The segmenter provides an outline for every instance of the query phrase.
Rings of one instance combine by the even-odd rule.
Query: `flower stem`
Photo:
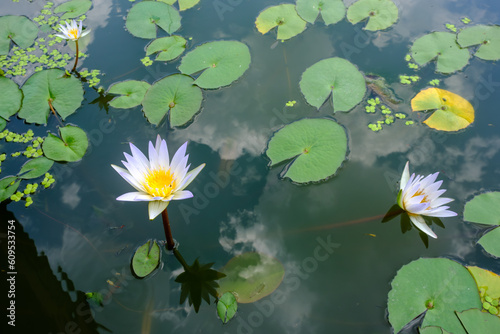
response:
[[[189,266],[177,249],[173,249],[173,251],[174,255],[179,262],[185,270],[186,271],[190,270],[189,269]]]
[[[170,227],[168,215],[167,210],[166,208],[162,213],[163,225],[164,228],[167,245],[167,249],[169,250],[173,250],[175,248],[175,244],[173,239]]]
[[[76,49],[76,53],[75,62],[73,68],[71,72],[74,72],[76,69],[79,57],[79,49],[78,40],[75,41]]]

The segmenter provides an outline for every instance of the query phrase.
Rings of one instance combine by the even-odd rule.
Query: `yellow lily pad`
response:
[[[486,294],[493,299],[500,299],[500,276],[490,271],[474,266],[468,266],[467,268],[474,278],[476,282],[479,289],[483,288]],[[482,301],[484,301],[484,296],[481,296]]]
[[[425,124],[434,129],[445,131],[457,131],[466,127],[474,122],[474,109],[469,101],[458,95],[442,89],[436,88],[428,88],[418,93],[411,101],[411,106],[413,111],[417,111],[436,110],[433,114],[424,121]]]

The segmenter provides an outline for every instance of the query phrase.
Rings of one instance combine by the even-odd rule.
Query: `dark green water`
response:
[[[410,88],[397,83],[399,74],[413,74],[403,59],[415,39],[431,31],[445,31],[444,23],[458,24],[465,15],[475,24],[499,24],[500,7],[496,1],[398,1],[399,21],[386,32],[366,32],[344,20],[331,27],[318,22],[287,42],[277,44],[273,32],[261,36],[253,24],[260,10],[281,1],[203,0],[194,8],[182,13],[181,36],[190,37],[189,49],[204,42],[223,39],[243,41],[250,49],[253,61],[245,75],[229,87],[205,92],[202,110],[188,127],[171,130],[166,123],[156,127],[148,124],[139,107],[128,110],[105,110],[92,103],[99,95],[87,88],[81,109],[67,120],[80,126],[88,133],[91,148],[81,162],[58,166],[52,173],[56,179],[54,188],[36,194],[34,204],[25,210],[23,202],[2,205],[2,220],[14,219],[27,234],[18,233],[17,315],[19,332],[62,333],[106,333],[105,327],[114,333],[189,333],[391,333],[386,317],[387,297],[395,273],[403,265],[421,257],[448,257],[468,265],[479,265],[500,274],[500,265],[475,244],[483,231],[462,219],[463,206],[475,193],[500,189],[500,115],[499,111],[500,71],[497,64],[473,58],[463,71],[447,76],[435,74],[433,63],[418,72],[422,79]],[[282,298],[267,297],[254,304],[240,304],[237,317],[224,327],[217,318],[215,306],[203,304],[199,312],[179,303],[180,287],[174,280],[181,267],[170,254],[163,253],[164,267],[150,279],[138,280],[131,276],[129,266],[134,249],[150,238],[163,239],[162,220],[148,221],[146,203],[117,202],[114,198],[132,189],[109,165],[119,164],[131,141],[144,151],[157,134],[167,139],[171,153],[188,139],[191,166],[206,162],[206,167],[189,188],[196,197],[169,205],[173,234],[186,261],[215,262],[214,268],[220,268],[230,259],[243,251],[258,251],[277,257],[286,268],[286,277],[277,292]],[[406,126],[400,121],[375,134],[366,125],[381,118],[364,113],[364,102],[348,113],[333,114],[330,102],[318,111],[306,103],[297,85],[304,70],[321,59],[335,56],[346,58],[364,72],[384,76],[404,102],[397,111],[411,114],[408,101],[433,78],[443,79],[441,87],[467,98],[476,109],[476,122],[458,133],[440,133],[424,125]],[[270,169],[263,153],[269,136],[283,125],[303,117],[332,116],[345,127],[349,138],[349,157],[336,176],[318,185],[298,186],[278,178],[283,165]],[[176,71],[180,61],[144,67],[139,59],[145,57],[144,48],[149,41],[135,38],[126,31],[124,17],[133,4],[126,0],[94,0],[85,25],[92,29],[87,58],[81,66],[105,72],[101,84],[107,89],[112,83],[127,79],[144,80],[150,83]],[[424,175],[440,170],[447,196],[457,199],[450,206],[459,216],[442,220],[447,229],[435,228],[440,239],[432,240],[426,249],[415,230],[402,234],[398,220],[383,224],[380,219],[395,201],[397,182],[407,159],[411,161],[411,170]],[[13,3],[4,0],[0,6],[2,14],[35,16],[45,1]],[[95,323],[90,317],[81,292],[111,290],[105,306],[93,308]],[[59,125],[52,117],[48,125],[34,130],[41,136]],[[29,128],[17,119],[8,128],[21,133]],[[2,177],[16,172],[20,167],[3,164]],[[294,108],[283,108],[288,100],[298,101]],[[106,281],[111,280],[121,287],[114,290]],[[9,147],[2,140],[0,149],[3,153]],[[125,224],[124,229],[108,229]]]

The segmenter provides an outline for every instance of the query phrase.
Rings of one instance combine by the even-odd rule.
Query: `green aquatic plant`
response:
[[[299,34],[305,30],[307,22],[298,15],[296,10],[296,6],[292,4],[282,4],[275,6],[269,7],[259,13],[258,17],[256,19],[255,24],[257,29],[261,34],[265,34],[277,26],[277,39],[283,41],[291,38]]]
[[[445,26],[447,29],[455,33],[457,32],[457,27],[456,29],[455,25],[447,23],[446,22]]]
[[[183,53],[186,48],[187,40],[180,36],[169,36],[167,37],[159,38],[154,40],[147,46],[146,51],[146,56],[150,56],[153,54],[157,54],[155,61],[169,61],[177,58]]]
[[[433,86],[438,86],[440,84],[440,80],[438,79],[434,79],[430,81],[429,80],[429,84]]]
[[[471,21],[469,18],[465,17],[460,20],[465,24],[469,24]]]
[[[304,20],[312,24],[313,24],[320,15],[326,25],[334,24],[338,22],[344,18],[346,13],[346,9],[344,4],[342,0],[296,0],[296,10],[299,16]]]
[[[407,75],[399,75],[400,81],[401,84],[405,84],[408,85],[412,83],[416,82],[421,79],[420,78],[418,75],[409,76]]]
[[[31,20],[24,16],[5,15],[0,17],[0,55],[8,55],[10,48],[12,42],[21,48],[27,48],[33,44],[38,34],[38,28]]]
[[[136,277],[143,278],[151,274],[155,270],[159,267],[161,259],[161,254],[160,247],[156,241],[149,240],[137,249],[134,254],[132,260],[132,271]]]
[[[162,29],[170,35],[179,29],[181,25],[181,17],[176,9],[164,2],[144,1],[136,4],[131,8],[127,16],[126,23],[126,27],[131,34],[139,38],[152,39],[157,37],[157,27]]]
[[[113,84],[108,88],[107,94],[120,95],[109,102],[109,105],[113,107],[122,109],[131,108],[137,106],[141,104],[144,98],[147,91],[151,86],[149,83],[142,81],[130,80],[125,81]]]
[[[200,0],[158,0],[166,3],[172,5],[176,2],[178,2],[179,10],[182,11],[186,10],[193,7],[197,4],[198,4]]]
[[[349,7],[347,11],[347,20],[353,24],[356,24],[368,18],[368,22],[364,29],[372,31],[387,29],[395,23],[398,19],[398,9],[392,0],[358,0]]]
[[[54,13],[65,13],[61,16],[61,20],[70,19],[76,18],[86,13],[90,9],[92,5],[92,1],[88,0],[70,0],[72,1],[65,2],[54,8]],[[53,4],[51,2],[51,6],[45,8],[50,8]]]
[[[237,311],[237,302],[236,298],[232,292],[226,292],[218,299],[217,304],[217,313],[223,324],[225,324],[233,318]]]
[[[491,60],[495,61],[500,59],[500,26],[494,25],[489,26],[485,25],[478,25],[464,28],[458,35],[457,40],[461,47],[479,46],[477,50],[473,55],[484,60]]]

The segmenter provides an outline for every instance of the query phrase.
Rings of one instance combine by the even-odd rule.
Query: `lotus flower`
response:
[[[124,153],[126,160],[122,162],[126,169],[113,165],[112,166],[125,180],[137,190],[137,192],[129,192],[118,197],[117,200],[124,201],[149,201],[149,218],[152,220],[165,210],[171,200],[179,200],[194,197],[190,191],[184,190],[194,179],[204,167],[206,164],[202,164],[196,168],[188,172],[190,165],[186,166],[189,155],[186,155],[187,142],[182,145],[174,155],[171,162],[169,160],[169,155],[166,142],[158,135],[155,146],[149,141],[149,159],[135,146],[130,143],[131,155]]]
[[[69,40],[76,41],[80,38],[88,34],[91,30],[87,28],[83,33],[82,30],[82,21],[79,21],[79,25],[77,26],[76,20],[72,20],[71,23],[66,23],[66,27],[62,24],[60,24],[59,29],[62,33],[63,34],[56,34],[58,37]]]
[[[439,173],[437,172],[427,176],[416,175],[413,173],[410,177],[409,170],[409,162],[407,162],[402,175],[400,185],[400,191],[398,195],[398,205],[407,212],[412,223],[419,229],[433,238],[438,238],[432,230],[426,223],[422,216],[439,217],[446,217],[457,216],[457,213],[450,211],[448,206],[442,206],[454,200],[450,198],[439,198],[447,189],[439,189],[443,181],[439,181],[435,182]]]

